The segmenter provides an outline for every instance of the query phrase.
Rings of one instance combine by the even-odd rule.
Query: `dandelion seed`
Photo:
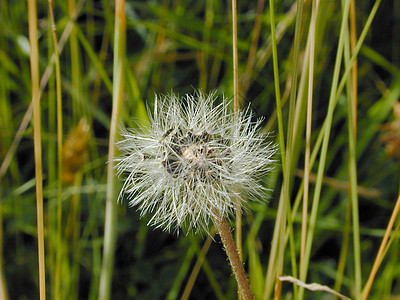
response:
[[[234,213],[238,199],[244,208],[248,207],[248,200],[257,201],[261,200],[265,189],[260,183],[261,176],[270,169],[275,147],[271,144],[265,142],[265,137],[259,133],[261,120],[252,123],[252,114],[249,109],[234,114],[230,109],[230,102],[224,98],[221,104],[214,106],[215,94],[205,95],[199,91],[195,96],[187,95],[182,99],[173,94],[163,97],[156,96],[154,108],[148,127],[143,127],[137,130],[123,130],[122,139],[118,144],[123,156],[116,159],[118,172],[128,174],[120,195],[127,193],[131,206],[137,206],[142,216],[148,213],[152,215],[149,224],[168,230],[182,228],[198,231],[208,231],[208,225],[214,218],[229,217]]]

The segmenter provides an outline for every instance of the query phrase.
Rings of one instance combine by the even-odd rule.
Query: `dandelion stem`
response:
[[[250,285],[245,272],[232,236],[225,217],[221,216],[216,216],[214,220],[215,225],[220,236],[232,268],[232,270],[237,281],[239,293],[244,300],[253,299],[253,295],[250,288]]]

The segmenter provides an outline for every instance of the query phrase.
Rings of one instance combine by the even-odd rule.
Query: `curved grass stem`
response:
[[[394,208],[382,241],[377,255],[373,266],[366,284],[363,290],[361,298],[362,300],[366,300],[367,299],[373,283],[376,275],[388,246],[388,241],[394,225],[396,219],[400,210],[400,195],[399,195]]]

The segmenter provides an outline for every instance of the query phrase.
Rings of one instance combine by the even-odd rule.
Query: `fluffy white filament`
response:
[[[246,208],[248,199],[259,201],[265,188],[260,184],[260,177],[270,169],[275,147],[265,142],[265,137],[259,133],[260,121],[251,122],[252,113],[248,109],[237,113],[236,118],[230,107],[230,101],[223,99],[221,104],[214,106],[215,94],[206,95],[200,92],[193,96],[187,95],[181,99],[174,94],[155,98],[154,112],[150,116],[149,126],[133,130],[123,130],[122,139],[118,144],[122,154],[117,160],[118,173],[128,173],[120,195],[127,193],[131,206],[137,206],[142,216],[148,213],[152,215],[149,224],[168,230],[183,227],[194,231],[208,230],[208,225],[216,214],[227,217],[231,216],[238,200]]]

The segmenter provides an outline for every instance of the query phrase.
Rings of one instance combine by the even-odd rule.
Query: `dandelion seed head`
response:
[[[133,130],[127,129],[122,131],[122,140],[117,144],[122,153],[116,160],[119,175],[126,172],[127,176],[119,197],[126,193],[131,206],[136,206],[142,215],[152,214],[149,224],[168,230],[183,228],[198,231],[208,231],[209,221],[218,216],[230,217],[234,213],[237,200],[244,208],[248,207],[249,201],[261,201],[265,189],[260,182],[261,176],[270,170],[275,147],[265,141],[266,137],[259,133],[261,120],[252,123],[252,114],[249,109],[234,113],[230,109],[230,101],[224,98],[219,105],[213,106],[217,96],[213,93],[208,95],[198,92],[195,96],[187,95],[182,99],[175,95],[156,97],[153,111],[148,126]]]

